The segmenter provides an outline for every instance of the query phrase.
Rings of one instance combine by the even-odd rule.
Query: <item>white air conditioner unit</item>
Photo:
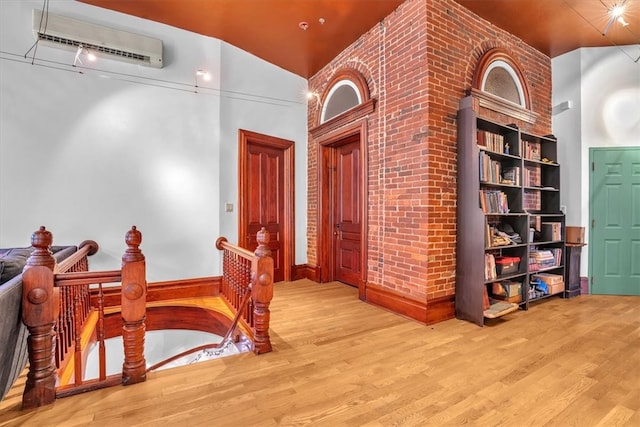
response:
[[[135,34],[50,13],[44,13],[40,10],[34,9],[32,15],[34,36],[39,44],[75,51],[80,47],[87,49],[96,55],[111,59],[158,68],[163,68],[163,45],[161,40]]]

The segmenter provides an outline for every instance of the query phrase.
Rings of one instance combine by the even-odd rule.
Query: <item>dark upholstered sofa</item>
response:
[[[27,260],[34,248],[20,248],[0,249],[0,400],[4,399],[5,396],[26,365],[28,359],[27,348],[27,340],[28,332],[22,321],[21,307],[22,293],[22,272]],[[78,250],[76,246],[52,246],[50,250],[58,263]]]

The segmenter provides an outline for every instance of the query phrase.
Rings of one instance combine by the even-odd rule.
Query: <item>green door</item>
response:
[[[590,190],[590,204],[591,226],[589,242],[591,286],[591,294],[640,295],[640,146],[627,148],[595,148],[590,150],[591,169]]]

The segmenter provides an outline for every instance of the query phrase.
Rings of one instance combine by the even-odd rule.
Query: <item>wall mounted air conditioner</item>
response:
[[[135,34],[50,13],[44,13],[40,10],[34,9],[32,15],[34,36],[39,44],[75,51],[80,47],[87,49],[96,55],[111,59],[158,68],[163,68],[163,46],[161,40]]]

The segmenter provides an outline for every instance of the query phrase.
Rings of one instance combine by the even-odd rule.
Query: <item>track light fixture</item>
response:
[[[320,104],[320,96],[317,92],[313,91],[309,91],[307,92],[306,93],[306,97],[308,101],[315,100],[316,104]]]
[[[607,9],[609,17],[609,20],[604,29],[602,33],[603,36],[606,35],[609,30],[614,22],[617,21],[624,27],[628,25],[623,16],[625,9],[625,3],[629,0],[622,0],[618,3],[614,3],[612,6],[607,6],[603,3]]]
[[[81,44],[77,48],[73,63],[73,66],[76,66],[79,62],[82,66],[83,64],[81,57],[82,54],[85,54],[87,58],[90,62],[94,62],[96,60],[96,56],[93,52],[86,48]]]

